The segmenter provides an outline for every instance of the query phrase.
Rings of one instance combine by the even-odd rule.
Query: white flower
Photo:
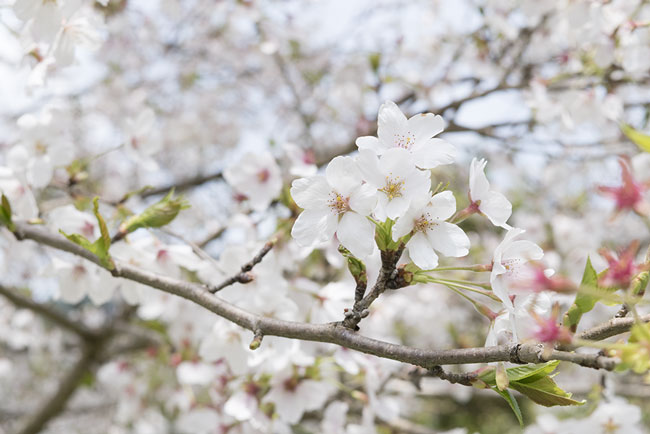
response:
[[[159,130],[156,126],[156,116],[154,112],[151,108],[146,108],[138,113],[135,118],[128,118],[126,126],[126,139],[125,144],[127,152],[133,158],[137,160],[143,160],[150,163],[150,157],[161,149],[162,145]]]
[[[188,413],[181,414],[175,421],[175,431],[176,431],[182,434],[213,434],[221,422],[221,418],[215,409],[207,408],[199,408],[191,409]]]
[[[456,202],[453,195],[449,190],[432,196],[427,195],[417,199],[403,217],[398,218],[392,230],[393,241],[395,241],[412,232],[412,236],[406,245],[411,259],[420,269],[434,269],[438,264],[438,258],[434,249],[446,256],[457,257],[467,255],[470,242],[466,234],[457,225],[444,221],[453,215],[456,210]]]
[[[472,205],[477,206],[479,211],[483,214],[496,226],[500,226],[506,229],[511,227],[506,223],[512,212],[512,205],[503,194],[489,189],[490,185],[484,172],[485,167],[488,162],[484,159],[478,160],[475,158],[471,161],[469,180],[469,192]]]
[[[52,274],[58,277],[59,281],[59,297],[63,302],[71,304],[76,304],[82,301],[86,294],[95,305],[100,305],[105,303],[111,299],[118,283],[107,271],[91,263],[81,260],[77,260],[72,263],[61,260],[57,258],[52,258]]]
[[[408,151],[416,165],[421,168],[433,168],[440,165],[444,165],[453,163],[456,151],[453,145],[442,139],[433,137],[444,130],[444,121],[440,115],[434,115],[430,113],[415,115],[408,120],[395,103],[387,100],[380,108],[378,118],[378,137],[370,136],[359,137],[355,142],[360,150],[369,149],[380,155],[392,148],[400,148]]]
[[[207,334],[201,343],[199,350],[199,354],[204,361],[209,362],[213,362],[223,358],[227,363],[234,375],[241,375],[247,372],[248,366],[248,356],[253,352],[247,347],[251,337],[241,328],[225,320],[219,319],[215,323],[211,332]]]
[[[103,25],[98,17],[94,15],[75,13],[74,15],[63,21],[61,30],[53,52],[57,65],[62,67],[70,65],[74,62],[76,48],[82,46],[86,47],[92,50],[98,49],[101,44],[102,40],[101,30]]]
[[[0,167],[0,192],[6,196],[11,206],[13,215],[21,219],[30,219],[38,216],[38,209],[36,201],[32,192],[29,187],[16,177],[12,169],[4,167]]]
[[[34,37],[37,41],[52,42],[55,38],[62,20],[61,5],[62,1],[52,0],[54,1],[32,0],[17,0],[13,7],[14,12],[19,19],[26,21],[33,19],[31,30]]]
[[[278,196],[282,187],[282,180],[280,170],[275,160],[271,154],[267,152],[245,154],[239,162],[228,167],[224,172],[224,178],[238,194],[248,199],[249,206],[256,211],[262,211],[266,210],[274,198]]]
[[[362,184],[362,176],[352,157],[335,157],[326,168],[326,175],[297,179],[292,183],[291,194],[297,205],[304,209],[296,221],[291,232],[297,243],[303,246],[309,246],[327,241],[336,233],[340,242],[356,256],[365,257],[372,253],[374,242],[374,225],[367,217],[375,206],[377,200],[376,189],[366,184]]]
[[[527,240],[513,240],[517,237],[525,232],[523,229],[516,228],[512,228],[507,232],[503,241],[496,247],[493,257],[493,263],[490,281],[493,291],[509,310],[513,310],[514,306],[509,296],[508,285],[511,281],[516,279],[522,265],[531,260],[540,260],[543,256],[543,251],[539,246],[532,242]]]
[[[379,159],[372,151],[366,150],[359,151],[358,165],[364,176],[364,180],[378,191],[378,198],[377,205],[374,211],[375,215],[379,221],[383,221],[387,218],[395,219],[405,214],[413,199],[426,196],[431,187],[430,172],[418,170],[413,164],[409,154],[405,149],[396,148],[385,151]]]
[[[295,376],[292,369],[287,369],[285,372],[277,373],[272,380],[272,385],[270,391],[263,397],[263,402],[273,402],[275,405],[275,411],[281,420],[289,424],[295,424],[299,422],[305,411],[311,411],[321,408],[335,389],[331,384],[308,379],[300,379]]]

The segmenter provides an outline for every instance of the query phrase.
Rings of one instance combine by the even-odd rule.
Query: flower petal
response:
[[[467,255],[470,244],[470,240],[461,228],[456,225],[446,222],[441,222],[427,231],[427,236],[433,248],[446,256],[455,257],[461,257]]]
[[[392,228],[392,235],[393,241],[395,241],[409,233],[413,230],[416,215],[411,209],[403,216],[398,219],[395,223]]]
[[[407,244],[409,255],[415,265],[424,270],[428,270],[437,267],[438,263],[438,258],[430,244],[426,236],[422,233],[418,232],[411,238]]]
[[[374,241],[374,224],[365,217],[353,212],[348,212],[344,214],[339,223],[337,231],[337,236],[342,245],[348,249],[355,256],[362,258],[366,257],[372,254]]]
[[[410,204],[410,200],[406,197],[395,197],[387,202],[385,209],[386,216],[391,219],[396,219],[402,216],[406,213],[408,209]],[[382,193],[383,197],[386,195]]]
[[[407,132],[408,126],[406,118],[397,105],[391,101],[386,101],[380,108],[378,116],[378,137],[382,144],[388,148],[394,147],[396,143],[396,139]]]
[[[496,226],[500,226],[506,228],[510,227],[506,223],[512,213],[512,205],[503,194],[493,191],[489,191],[486,199],[481,200],[479,210]]]
[[[433,218],[439,220],[445,220],[451,217],[456,211],[456,199],[451,191],[444,191],[433,196],[430,201],[429,205],[426,208],[426,212]]]
[[[357,165],[362,174],[364,180],[376,188],[381,188],[385,182],[385,178],[379,167],[379,160],[374,152],[366,149],[358,151],[360,152],[356,160],[357,161]]]
[[[362,176],[356,163],[352,157],[342,156],[337,156],[328,165],[326,169],[326,178],[328,183],[339,193],[343,195],[347,195],[362,182]]]
[[[389,148],[375,136],[363,136],[357,138],[355,142],[359,150],[366,149],[371,150],[379,155],[384,151]]]
[[[336,217],[333,213],[324,212],[321,210],[304,210],[298,217],[295,222],[291,232],[293,238],[295,238],[298,244],[304,246],[311,246],[318,243],[324,242],[331,238],[335,231],[336,227]]]
[[[369,215],[374,209],[377,203],[377,189],[369,184],[363,184],[352,192],[349,202],[350,208],[354,211],[364,216]]]
[[[408,129],[415,137],[417,142],[423,142],[443,131],[445,122],[440,115],[435,115],[431,113],[421,113],[408,119]]]
[[[422,142],[418,141],[412,149],[413,156],[417,166],[424,169],[434,168],[440,165],[445,165],[453,163],[456,157],[457,152],[455,147],[445,140],[438,138],[432,138]]]
[[[541,260],[544,254],[542,249],[536,244],[528,240],[519,240],[513,242],[505,248],[502,257],[502,261],[506,261],[512,259]]]
[[[297,205],[304,209],[326,208],[327,204],[327,201],[332,190],[324,176],[314,176],[309,178],[301,178],[293,181],[290,193]]]
[[[470,196],[473,201],[483,200],[486,199],[489,191],[489,182],[484,172],[485,167],[488,162],[484,159],[478,160],[474,158],[471,163],[470,167],[469,182]]]

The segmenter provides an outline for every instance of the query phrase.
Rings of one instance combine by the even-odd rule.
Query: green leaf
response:
[[[379,249],[383,251],[391,250],[395,250],[399,247],[399,242],[393,241],[392,236],[392,228],[395,222],[388,218],[385,222],[378,222],[373,220],[376,226],[375,236],[375,240]]]
[[[89,251],[98,257],[101,265],[109,270],[113,270],[115,266],[109,253],[111,241],[106,224],[98,209],[98,197],[93,198],[94,213],[96,217],[100,231],[100,236],[95,242],[91,242],[83,236],[79,234],[67,234],[61,230],[58,231],[70,241]]]
[[[496,386],[491,389],[493,390],[506,400],[515,414],[520,425],[522,428],[524,424],[523,419],[521,411],[516,400],[509,390],[500,391]]]
[[[3,193],[1,198],[0,217],[0,223],[8,227],[9,230],[13,232],[15,230],[15,226],[12,220],[12,211],[11,206],[7,197]]]
[[[558,360],[552,361],[541,364],[530,364],[507,369],[506,371],[509,381],[513,382],[529,380],[534,380],[551,374],[559,364]],[[491,385],[496,384],[496,371],[493,369],[485,371],[479,375],[480,379]]]
[[[571,398],[572,394],[565,391],[558,386],[550,376],[543,376],[532,381],[518,382],[511,382],[510,387],[525,395],[538,404],[549,407],[558,405],[562,406],[577,405],[583,405],[585,401],[577,401]]]
[[[567,312],[564,317],[564,325],[574,332],[583,314],[592,310],[599,298],[595,295],[578,292],[574,302]],[[588,256],[581,283],[581,287],[598,288],[598,275],[592,265],[589,257]]]
[[[363,283],[367,283],[366,267],[364,263],[353,255],[348,249],[341,245],[338,249],[341,254],[346,258],[347,262],[348,268],[355,280],[356,284]]]
[[[174,191],[173,188],[163,199],[147,208],[140,214],[131,217],[120,226],[120,232],[124,234],[130,233],[140,228],[155,228],[164,226],[173,221],[181,210],[189,208],[190,206],[183,196],[173,197]]]
[[[621,124],[620,127],[623,133],[643,151],[650,152],[650,136],[642,133],[627,124]]]

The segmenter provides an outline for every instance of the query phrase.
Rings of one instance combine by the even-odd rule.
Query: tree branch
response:
[[[244,284],[249,283],[254,280],[254,276],[250,273],[255,265],[259,264],[263,259],[272,249],[277,241],[277,239],[272,239],[266,243],[253,259],[242,266],[240,272],[222,282],[216,286],[211,286],[208,288],[210,292],[215,293],[235,283],[240,283]]]
[[[11,289],[0,284],[0,294],[9,300],[13,304],[21,308],[28,309],[55,323],[61,327],[66,329],[76,334],[86,340],[91,340],[100,336],[98,332],[70,319],[64,314],[43,304],[38,303],[28,298],[18,294],[15,289]]]
[[[56,392],[41,406],[18,432],[18,434],[35,434],[41,432],[48,422],[63,411],[67,403],[73,395],[87,371],[90,369],[101,346],[99,342],[91,344],[87,343],[83,346],[82,355],[66,374],[62,379]]]
[[[475,363],[484,363],[498,361],[507,361],[515,363],[537,363],[552,360],[563,360],[585,366],[610,370],[614,368],[618,360],[594,354],[578,354],[555,350],[547,359],[544,355],[542,346],[533,344],[510,344],[491,347],[452,349],[445,350],[435,349],[421,349],[380,341],[360,335],[338,323],[314,324],[287,321],[264,317],[241,309],[210,293],[204,285],[183,281],[149,272],[119,261],[114,261],[116,268],[110,272],[115,276],[138,282],[194,302],[222,317],[244,328],[264,335],[335,344],[365,353],[430,369],[437,365]],[[30,239],[45,245],[83,257],[101,266],[99,259],[89,252],[57,234],[53,234],[43,228],[33,226],[17,221],[15,234],[18,239]]]

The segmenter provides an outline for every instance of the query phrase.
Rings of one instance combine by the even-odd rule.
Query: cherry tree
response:
[[[539,2],[503,0],[340,2],[57,0],[17,0],[0,3],[0,85],[4,104],[0,111],[0,270],[0,433],[73,432],[144,433],[255,433],[510,432],[524,427],[526,433],[643,432],[650,363],[650,311],[644,297],[650,276],[650,141],[648,121],[650,74],[650,3],[640,0]]]

